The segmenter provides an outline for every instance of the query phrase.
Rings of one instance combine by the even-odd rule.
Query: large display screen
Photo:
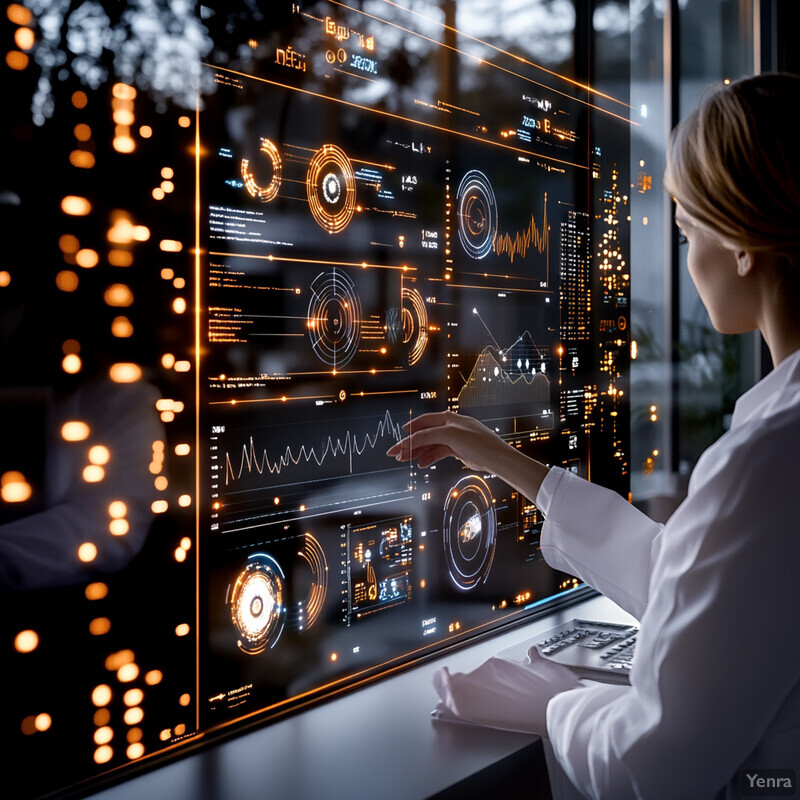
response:
[[[385,456],[410,418],[445,409],[477,418],[521,452],[629,495],[629,176],[628,33],[609,34],[628,11],[626,2],[387,0],[203,4],[127,4],[112,11],[86,0],[79,9],[12,4],[7,14],[17,50],[6,58],[11,124],[1,132],[5,157],[0,212],[11,235],[0,254],[0,403],[6,425],[0,450],[0,590],[5,602],[6,754],[22,777],[19,797],[78,796],[189,751],[553,610],[591,591],[542,561],[540,509],[494,475],[447,459],[423,469]],[[87,44],[96,29],[102,58]]]
[[[443,461],[424,470],[385,457],[413,415],[446,409],[479,418],[512,445],[538,459],[625,488],[627,420],[620,416],[627,358],[627,163],[625,105],[462,30],[433,12],[378,3],[374,9],[293,6],[290,27],[275,33],[257,72],[207,66],[218,89],[199,116],[199,281],[201,350],[198,377],[201,459],[201,577],[206,587],[201,650],[201,718],[208,724],[276,708],[519,619],[577,591],[577,580],[547,567],[539,549],[543,517],[533,502],[490,474]],[[470,21],[470,4],[458,6],[458,19]]]

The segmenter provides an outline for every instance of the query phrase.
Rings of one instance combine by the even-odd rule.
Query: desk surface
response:
[[[411,800],[431,797],[511,756],[535,742],[538,737],[434,721],[428,716],[438,699],[431,683],[434,672],[445,664],[453,671],[470,671],[499,650],[536,637],[538,633],[574,617],[630,622],[632,618],[604,597],[595,597],[493,638],[445,656],[267,726],[205,748],[91,796],[95,800],[230,800],[234,798],[323,798],[333,800],[366,794],[386,800]]]

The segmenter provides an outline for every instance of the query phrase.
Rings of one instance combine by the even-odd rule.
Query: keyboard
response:
[[[515,661],[525,661],[529,650],[533,645],[541,656],[568,667],[574,671],[578,677],[612,683],[629,683],[628,676],[633,663],[638,627],[625,624],[574,619],[539,634],[535,638],[506,649],[496,655]]]

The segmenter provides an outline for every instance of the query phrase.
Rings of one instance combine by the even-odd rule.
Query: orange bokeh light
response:
[[[15,637],[14,644],[16,651],[22,653],[30,653],[38,647],[39,642],[39,638],[37,633],[31,629],[27,629],[19,632]]]
[[[77,552],[79,560],[85,563],[89,563],[95,559],[97,555],[97,548],[93,543],[87,542],[80,545]]]

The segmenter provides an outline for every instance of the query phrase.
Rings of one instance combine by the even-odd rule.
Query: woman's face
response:
[[[684,235],[688,245],[687,262],[688,270],[715,329],[722,333],[742,333],[753,330],[758,325],[754,314],[756,310],[749,271],[746,275],[739,275],[737,256],[733,250],[725,246],[717,235],[700,225],[678,203],[675,218],[676,223]]]

